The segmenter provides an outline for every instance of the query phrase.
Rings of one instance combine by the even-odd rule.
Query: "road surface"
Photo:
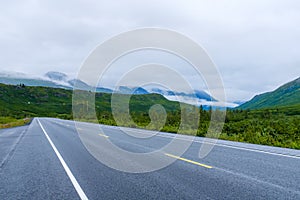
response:
[[[29,126],[0,130],[0,199],[133,199],[300,199],[300,151],[295,150],[219,140],[209,155],[204,158],[199,159],[199,149],[203,142],[203,138],[197,138],[183,155],[179,156],[168,152],[163,156],[177,159],[174,163],[157,171],[137,174],[124,172],[113,169],[100,162],[91,155],[80,140],[77,130],[73,121],[45,118],[35,118]],[[142,153],[149,152],[169,143],[174,134],[160,133],[150,139],[137,139],[122,133],[118,127],[103,126],[104,133],[99,133],[96,137],[110,141],[121,148],[136,153]],[[86,130],[92,130],[95,124],[81,123]],[[144,131],[132,129],[143,134]]]

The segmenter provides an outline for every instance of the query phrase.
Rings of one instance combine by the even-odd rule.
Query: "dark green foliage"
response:
[[[300,149],[300,115],[291,115],[291,111],[286,106],[284,110],[284,108],[268,110],[270,109],[260,110],[255,110],[251,111],[247,110],[233,110],[227,111],[226,122],[223,129],[223,132],[220,138],[225,139],[237,141],[268,145]]]
[[[9,116],[15,118],[20,118],[42,116],[55,117],[60,114],[69,114],[70,119],[71,109],[72,108],[71,99],[72,91],[65,90],[52,88],[42,87],[26,87],[21,84],[16,86],[6,85],[0,84],[0,116]]]
[[[116,104],[120,106],[118,114],[118,124],[116,121],[116,116],[113,116],[111,108],[111,94],[103,93],[96,93],[95,98],[95,106],[98,122],[103,124],[154,129],[158,129],[162,131],[177,133],[181,124],[182,115],[186,121],[185,134],[192,134],[192,130],[198,129],[197,136],[206,136],[209,125],[210,125],[211,111],[205,111],[202,107],[198,108],[185,104],[169,101],[162,96],[157,94],[134,95],[130,97],[127,95],[116,95],[117,99]],[[247,110],[236,109],[227,111],[224,128],[220,138],[222,139],[245,142],[285,147],[300,149],[300,105],[294,104],[290,106],[280,106],[267,109]],[[22,119],[28,117],[56,117],[64,119],[72,119],[72,91],[68,90],[43,87],[32,87],[20,85],[14,86],[0,84],[0,116],[2,116],[2,124],[17,119]],[[166,118],[163,127],[155,126],[151,126],[151,117],[162,121],[166,113]],[[82,105],[81,109],[91,109],[92,105],[88,105],[84,102],[77,102]],[[193,127],[193,123],[188,123],[194,121],[200,114],[200,119],[198,127]],[[82,120],[95,122],[92,116],[87,116],[83,115]],[[82,91],[82,96],[93,95],[93,92]],[[129,97],[129,108],[122,107]],[[128,120],[128,111],[133,121]],[[149,113],[149,109],[157,112],[153,114]],[[155,105],[160,105],[166,110],[161,110],[159,106]]]

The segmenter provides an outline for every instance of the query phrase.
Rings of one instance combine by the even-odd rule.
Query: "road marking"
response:
[[[39,120],[38,118],[37,120],[38,122],[45,135],[48,140],[48,141],[56,154],[62,165],[64,169],[71,181],[75,189],[79,196],[82,200],[88,200],[88,199],[81,187],[74,176],[66,163],[59,152],[50,138]]]
[[[217,146],[229,148],[253,152],[266,154],[271,155],[284,157],[296,159],[300,159],[300,155],[292,155],[281,153],[272,152],[258,149],[242,147],[230,145],[223,144],[210,142],[208,141],[203,141],[195,140],[197,137],[195,139],[181,138],[177,138],[175,133],[175,136],[163,135],[161,135],[165,133],[157,133],[155,136],[166,138],[175,139],[186,141],[189,141],[202,144],[209,144]],[[104,127],[109,128],[118,129],[121,127],[105,125],[101,125]],[[120,128],[123,128],[132,129],[127,127],[122,127]],[[146,131],[151,132],[150,130],[146,130]],[[145,132],[144,134],[149,134]],[[271,145],[270,147],[272,147]]]
[[[110,137],[104,134],[101,134],[101,133],[97,135],[107,138],[108,138]]]
[[[231,145],[222,144],[209,142],[207,140],[206,142],[197,140],[182,138],[177,138],[176,136],[160,135],[164,133],[159,133],[161,134],[157,134],[156,136],[165,138],[176,139],[180,140],[193,142],[203,144],[209,144],[217,146],[229,148],[241,150],[254,152],[259,153],[284,157],[292,158],[296,159],[300,159],[300,156],[295,155],[291,155],[279,153],[266,151],[257,149],[253,149],[244,147],[240,147]],[[270,147],[272,147],[271,145]]]
[[[3,167],[6,163],[9,157],[12,156],[16,149],[16,147],[24,136],[27,130],[28,129],[22,131],[17,139],[10,149],[8,154],[6,154],[6,155],[3,159],[1,163],[0,161],[0,169],[3,168]]]
[[[165,153],[165,155],[170,157],[178,159],[183,161],[197,165],[203,167],[210,169],[214,167],[207,165],[191,160],[187,159],[177,156],[171,154]]]
[[[279,156],[291,158],[298,159],[300,159],[300,157],[295,155],[291,155],[279,153],[272,152],[256,149],[247,148],[243,147],[239,147],[230,145],[220,144],[214,144],[217,146],[225,147],[235,149],[249,151],[253,152],[262,153],[266,154]],[[209,144],[213,144],[215,143],[205,142]],[[197,141],[199,142],[197,143],[205,143],[203,142]]]

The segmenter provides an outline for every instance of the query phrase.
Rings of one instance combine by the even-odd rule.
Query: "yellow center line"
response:
[[[97,135],[107,138],[108,138],[110,137],[104,134],[101,134],[101,133]]]
[[[179,160],[180,160],[190,163],[203,167],[210,169],[214,167],[207,165],[194,161],[187,159],[177,156],[171,154],[165,153],[165,155],[170,157],[175,158]]]

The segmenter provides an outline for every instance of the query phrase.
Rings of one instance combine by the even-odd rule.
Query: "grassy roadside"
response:
[[[29,118],[20,119],[16,119],[11,117],[0,117],[0,129],[9,128],[20,126],[22,126],[30,123],[31,121],[31,119]]]

